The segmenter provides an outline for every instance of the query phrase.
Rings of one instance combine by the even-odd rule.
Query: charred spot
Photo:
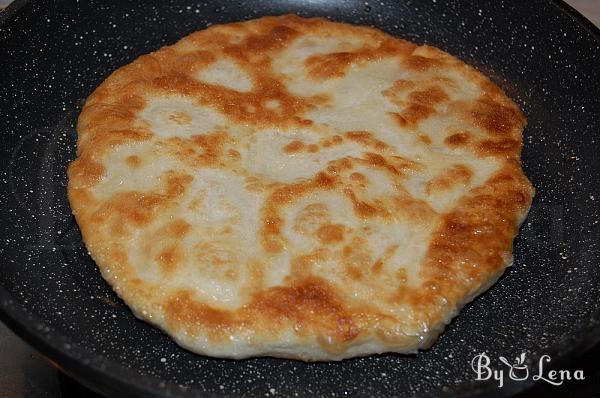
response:
[[[141,161],[140,157],[135,155],[130,155],[132,156],[128,156],[125,160],[126,163],[129,167],[134,168],[138,167],[141,163]]]
[[[438,104],[448,101],[449,97],[441,87],[434,86],[423,90],[414,91],[409,94],[406,102],[407,104],[405,108],[400,112],[392,112],[398,125],[403,128],[414,128],[422,121],[436,112],[435,107]]]
[[[363,278],[364,274],[363,270],[360,267],[352,265],[348,265],[344,268],[346,273],[349,278],[355,281],[359,281]]]
[[[164,249],[156,256],[156,260],[164,273],[168,273],[173,272],[181,261],[183,256],[180,250],[177,246],[173,245]]]
[[[330,176],[325,173],[321,172],[319,172],[316,176],[314,182],[315,186],[319,188],[332,188],[335,184],[336,180],[334,177]]]
[[[83,154],[69,164],[68,171],[69,181],[72,186],[78,188],[89,188],[100,182],[105,172],[105,169],[103,165],[92,158],[92,156]]]
[[[508,135],[518,129],[523,127],[524,119],[519,110],[514,106],[503,105],[484,96],[477,101],[469,113],[474,124],[483,129],[488,133],[492,135]]]
[[[200,50],[187,53],[177,56],[177,62],[172,62],[162,61],[165,65],[165,69],[169,70],[172,73],[180,73],[193,74],[195,71],[212,63],[216,60],[216,55],[209,51]]]
[[[229,149],[227,153],[230,157],[237,159],[241,158],[241,156],[240,152],[234,149]]]
[[[345,195],[352,201],[353,207],[358,216],[364,218],[371,218],[380,216],[383,217],[387,216],[389,213],[384,207],[375,205],[359,199],[356,195],[353,190],[349,188],[345,188],[344,191]]]
[[[291,40],[299,34],[299,32],[289,27],[282,25],[274,27],[264,34],[258,34],[248,37],[239,47],[245,51],[243,52],[257,53],[261,53],[282,48]]]
[[[296,278],[305,277],[311,274],[314,265],[318,264],[323,258],[322,254],[318,249],[317,251],[304,255],[300,255],[296,257],[291,260],[291,274]]]
[[[224,145],[228,138],[227,132],[215,132],[209,134],[192,136],[191,139],[194,144],[202,149],[204,151],[199,155],[199,159],[204,163],[209,164],[213,164],[218,161],[222,154]]]
[[[419,134],[418,138],[419,138],[420,141],[427,145],[431,145],[432,143],[432,142],[431,138],[427,135],[423,134]]]
[[[350,180],[362,185],[366,185],[368,182],[368,181],[367,177],[363,174],[358,172],[353,172],[355,173],[350,174],[349,178]]]
[[[425,57],[418,55],[410,55],[404,59],[404,64],[407,68],[415,71],[422,72],[429,70],[429,69],[441,67],[445,65],[445,61],[435,58],[431,58]]]
[[[109,219],[115,217],[120,218],[119,222],[126,220],[131,224],[137,226],[145,225],[151,221],[154,211],[158,206],[166,201],[166,196],[158,194],[144,194],[137,192],[122,192],[114,195],[100,206],[92,215],[92,222],[105,223]]]
[[[520,150],[521,144],[518,140],[507,138],[498,140],[491,140],[489,139],[479,142],[478,147],[480,153],[487,155],[518,155]]]
[[[470,139],[470,133],[468,132],[459,132],[461,133],[457,133],[450,135],[444,139],[444,142],[448,147],[453,148],[462,147],[469,143]]]
[[[309,70],[309,76],[314,79],[325,79],[339,77],[343,77],[348,66],[361,56],[357,53],[343,52],[339,52],[337,53],[313,55],[305,60],[305,65]]]
[[[497,272],[504,264],[504,258],[500,254],[505,252],[510,246],[516,232],[516,215],[531,199],[531,188],[520,169],[510,164],[506,164],[498,171],[482,186],[471,191],[469,195],[463,198],[457,207],[443,217],[439,228],[434,233],[428,250],[426,266],[426,274],[431,281],[438,283],[440,287],[449,287],[445,278],[449,275],[454,275],[471,280],[479,280]],[[457,295],[463,294],[470,286],[453,287]]]
[[[384,263],[381,259],[380,259],[376,261],[371,268],[371,271],[374,273],[378,273],[382,270]]]
[[[435,177],[426,184],[426,192],[429,194],[437,192],[450,190],[459,185],[467,185],[471,180],[473,173],[467,166],[460,164],[456,164]]]
[[[390,97],[395,97],[398,93],[408,91],[414,88],[416,84],[414,81],[401,79],[402,80],[397,80],[393,83],[391,87],[383,91],[382,90],[382,95]]]
[[[320,242],[324,244],[333,243],[338,243],[344,240],[344,236],[345,228],[342,224],[335,224],[333,225],[325,225],[321,227],[317,230],[317,236]]]
[[[289,320],[302,323],[306,327],[315,331],[324,330],[330,332],[335,330],[335,341],[345,341],[356,336],[356,328],[349,312],[344,306],[333,289],[322,279],[315,277],[308,277],[295,281],[291,285],[273,287],[261,292],[254,296],[250,308],[263,316],[268,316],[275,322],[283,320]],[[318,322],[313,321],[317,316]]]
[[[270,234],[278,234],[280,231],[280,227],[282,224],[282,219],[279,217],[266,217],[264,220],[264,226],[265,232],[269,233]]]
[[[284,152],[287,153],[297,153],[303,151],[305,147],[305,145],[302,141],[296,140],[295,140],[283,147]]]
[[[384,151],[390,147],[385,143],[376,139],[371,132],[365,131],[349,131],[345,133],[346,137],[352,141],[356,142],[368,147],[372,147],[378,150]]]
[[[413,91],[408,97],[410,102],[427,106],[432,106],[449,100],[448,96],[442,88],[434,86],[424,90]]]
[[[165,308],[165,316],[167,321],[174,330],[186,330],[189,334],[193,335],[205,329],[215,342],[226,338],[226,331],[234,327],[237,323],[232,312],[227,310],[216,309],[199,301],[193,297],[192,293],[184,290],[172,295],[166,303]]]
[[[182,195],[186,189],[193,180],[193,177],[190,175],[170,175],[167,177],[166,188],[166,195],[169,197],[176,197]]]
[[[309,71],[308,75],[314,79],[326,79],[343,77],[350,66],[361,62],[393,56],[406,52],[408,47],[412,49],[410,44],[395,40],[383,39],[376,47],[372,46],[365,46],[353,51],[343,51],[326,54],[322,54],[314,55],[305,60],[305,66]]]
[[[448,218],[446,221],[447,228],[453,232],[456,233],[469,233],[472,229],[472,225],[464,221],[458,219]]]
[[[183,238],[191,229],[191,225],[183,220],[176,220],[167,225],[167,233],[171,236],[177,238]]]
[[[399,170],[392,164],[386,160],[386,158],[380,155],[375,153],[371,153],[367,152],[364,156],[366,160],[371,166],[383,168],[387,170],[392,174],[397,176],[401,174]]]

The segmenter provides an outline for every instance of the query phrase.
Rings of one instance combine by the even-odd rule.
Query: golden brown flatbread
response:
[[[521,169],[520,154],[525,119],[518,107],[494,84],[476,70],[437,48],[412,44],[375,29],[289,15],[216,26],[200,31],[118,69],[89,96],[78,122],[78,158],[69,166],[69,199],[87,247],[108,282],[138,317],[160,328],[185,348],[209,356],[236,358],[266,355],[307,360],[333,360],[388,351],[406,353],[429,347],[464,304],[493,284],[511,262],[512,241],[530,205],[534,190]]]

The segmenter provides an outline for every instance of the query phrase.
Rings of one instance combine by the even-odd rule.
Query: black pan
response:
[[[436,396],[509,395],[529,387],[534,381],[510,381],[500,390],[496,381],[477,381],[470,362],[475,355],[485,351],[496,369],[501,369],[500,356],[512,359],[524,352],[531,369],[541,355],[550,354],[554,365],[580,354],[600,339],[600,32],[564,3],[552,1],[410,1],[252,0],[244,2],[190,1],[15,1],[0,17],[0,260],[0,316],[5,323],[70,374],[97,391],[117,396],[262,396],[266,395],[329,396]],[[74,124],[83,101],[110,72],[143,54],[209,25],[289,12],[378,27],[394,35],[440,47],[482,70],[519,103],[528,118],[523,155],[524,168],[538,190],[533,207],[515,245],[515,264],[493,288],[466,308],[431,349],[416,355],[381,355],[330,363],[307,363],[267,358],[238,361],[203,358],[181,349],[162,333],[135,318],[102,279],[85,249],[69,209],[65,193],[67,162],[74,158],[75,138]]]

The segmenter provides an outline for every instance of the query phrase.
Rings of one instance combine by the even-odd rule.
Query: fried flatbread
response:
[[[192,34],[115,71],[89,96],[78,121],[77,159],[69,165],[68,195],[86,245],[106,280],[137,316],[160,328],[182,346],[200,354],[231,358],[271,356],[309,360],[332,360],[383,352],[411,353],[430,346],[463,305],[493,284],[511,262],[512,241],[531,204],[533,188],[521,169],[520,156],[525,118],[517,106],[494,84],[475,69],[435,47],[418,46],[375,29],[289,15],[215,26]]]

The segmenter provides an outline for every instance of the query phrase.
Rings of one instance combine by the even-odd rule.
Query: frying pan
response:
[[[477,381],[470,362],[475,355],[485,351],[499,370],[498,356],[512,359],[525,352],[528,365],[534,366],[542,354],[549,354],[556,365],[579,354],[600,340],[600,134],[600,32],[566,4],[554,1],[404,1],[258,0],[225,2],[143,1],[94,2],[17,0],[0,17],[0,134],[0,261],[0,316],[5,323],[64,370],[91,388],[108,395],[156,397],[289,395],[304,396],[508,396],[532,386],[532,378],[520,382],[508,380],[500,390],[495,380]],[[66,200],[66,164],[75,157],[75,122],[85,98],[113,70],[144,54],[209,25],[289,12],[378,27],[403,38],[440,47],[480,69],[517,101],[528,117],[523,154],[524,169],[538,190],[534,204],[514,247],[515,263],[495,286],[464,309],[432,348],[416,355],[379,355],[333,363],[312,363],[266,358],[237,361],[206,358],[181,349],[161,332],[136,319],[103,280],[84,247]]]

